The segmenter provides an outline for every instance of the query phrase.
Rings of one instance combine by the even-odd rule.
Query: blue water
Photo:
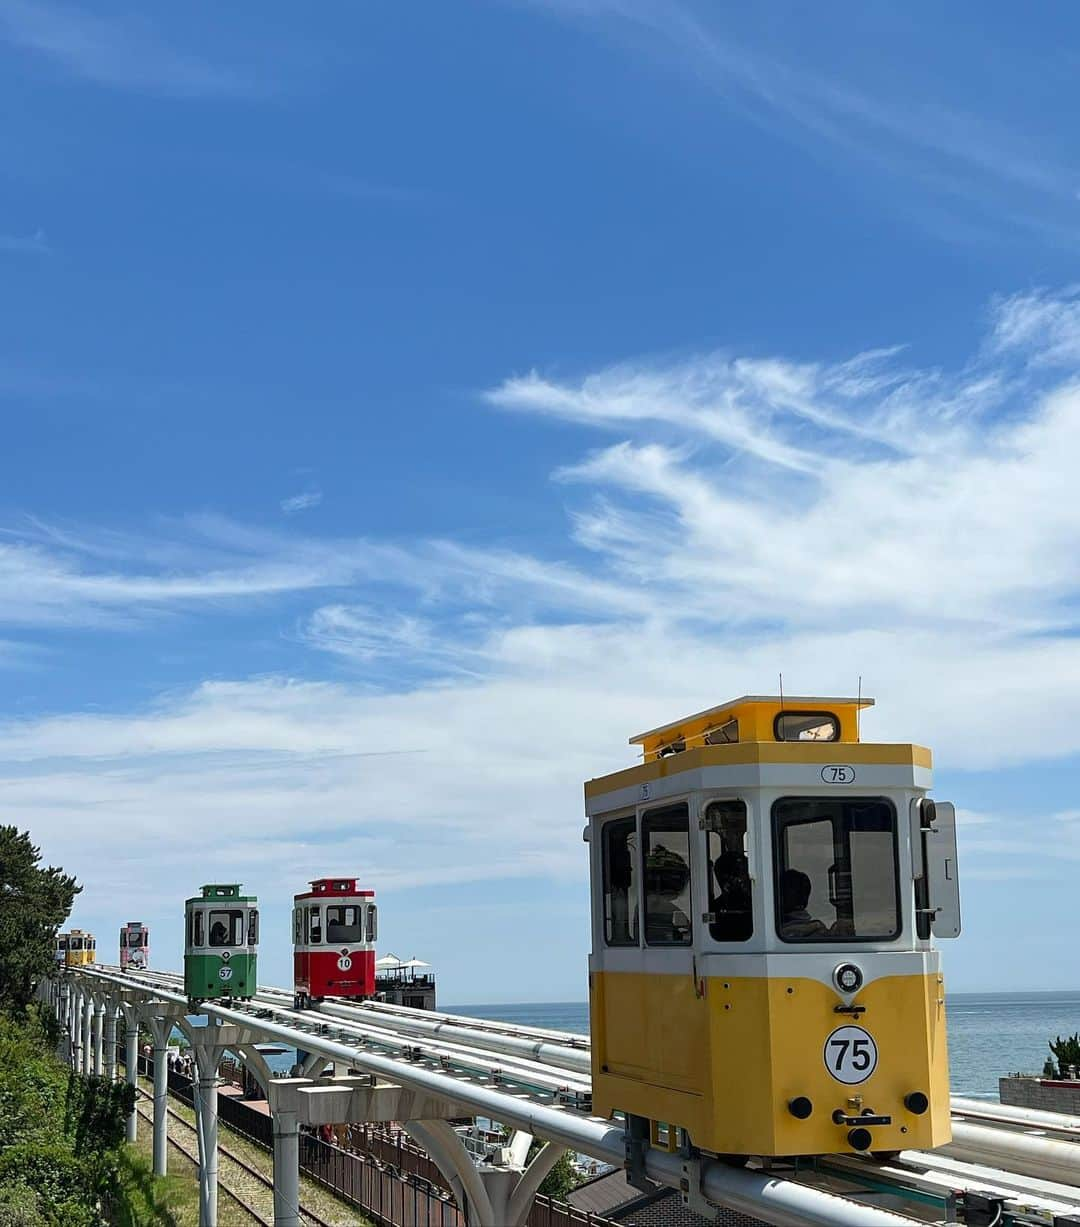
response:
[[[947,1001],[951,1087],[955,1094],[997,1098],[999,1076],[1014,1072],[1040,1073],[1049,1052],[1048,1039],[1080,1031],[1080,992],[1066,993],[950,994]],[[588,1033],[588,1008],[586,1003],[538,1003],[506,1005],[466,1005],[444,1008],[448,1012],[525,1025],[582,1033]]]

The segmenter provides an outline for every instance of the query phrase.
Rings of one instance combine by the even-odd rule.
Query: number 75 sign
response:
[[[834,1079],[848,1085],[860,1084],[868,1079],[875,1070],[878,1059],[878,1051],[873,1037],[860,1026],[846,1025],[833,1031],[825,1042],[823,1056],[826,1068]]]

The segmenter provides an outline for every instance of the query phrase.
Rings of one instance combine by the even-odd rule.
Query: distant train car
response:
[[[248,999],[254,995],[257,985],[256,974],[258,935],[258,910],[256,896],[241,896],[239,884],[209,884],[201,887],[201,895],[186,900],[186,917],[184,966],[186,995],[193,1002],[214,999]]]
[[[944,991],[935,937],[956,937],[960,930],[954,807],[926,796],[932,784],[930,751],[915,744],[861,744],[858,716],[872,699],[748,696],[631,739],[643,749],[643,763],[585,784],[592,871],[593,942],[589,981],[594,1109],[601,1116],[625,1113],[630,1169],[638,1173],[647,1146],[688,1147],[730,1158],[890,1152],[937,1147],[951,1139]]]
[[[66,966],[81,966],[96,963],[96,941],[93,935],[78,929],[72,929],[68,935],[68,944],[66,954]]]
[[[311,881],[311,891],[294,896],[293,930],[294,950],[294,995],[296,1008],[303,1009],[311,1002],[330,997],[368,998],[375,992],[375,944],[377,937],[377,914],[374,891],[359,889],[354,878],[326,878]]]
[[[66,932],[56,934],[54,960],[57,966],[64,966],[67,962],[67,956],[69,936]]]
[[[143,970],[149,966],[149,929],[141,922],[129,922],[120,929],[119,939],[121,970]]]

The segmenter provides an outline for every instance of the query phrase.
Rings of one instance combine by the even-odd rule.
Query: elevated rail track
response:
[[[565,1148],[619,1167],[625,1163],[625,1136],[619,1124],[591,1116],[590,1046],[587,1036],[372,1003],[328,1001],[298,1013],[288,991],[262,985],[251,1001],[227,1005],[203,1003],[206,1027],[190,1026],[180,976],[158,971],[134,973],[98,966],[69,970],[71,989],[168,1022],[184,1029],[198,1056],[200,1085],[208,1098],[222,1051],[234,1051],[265,1084],[273,1115],[288,1117],[295,1137],[295,1111],[281,1096],[298,1089],[314,1098],[363,1083],[376,1095],[380,1088],[400,1088],[429,1105],[442,1104],[445,1115],[470,1114],[499,1121],[515,1131],[501,1161],[477,1169],[446,1122],[423,1116],[407,1119],[407,1128],[436,1161],[476,1226],[524,1224],[535,1188]],[[729,1206],[762,1221],[795,1227],[897,1227],[914,1222],[1016,1223],[1059,1227],[1080,1223],[1080,1120],[957,1097],[952,1101],[954,1143],[931,1153],[905,1151],[889,1160],[837,1157],[762,1170],[738,1169],[717,1160],[691,1158],[649,1147],[644,1168],[649,1180],[681,1190],[688,1207]],[[281,1196],[275,1227],[298,1225],[293,1145],[279,1145],[275,1131],[275,1183]],[[273,1040],[302,1052],[301,1079],[272,1079],[252,1045]],[[531,1166],[524,1163],[533,1137],[547,1143]],[[89,1055],[85,1031],[69,1022],[69,1031],[80,1034],[83,1060]],[[207,1227],[217,1222],[208,1206]],[[325,1077],[329,1065],[339,1076]]]

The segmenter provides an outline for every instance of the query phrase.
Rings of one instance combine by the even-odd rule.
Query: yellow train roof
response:
[[[829,740],[852,743],[859,741],[858,712],[874,705],[874,698],[865,697],[793,696],[744,695],[708,709],[631,737],[628,744],[642,746],[645,761],[676,749],[736,742],[781,740],[776,733],[778,716],[822,713],[836,717],[840,735]]]

